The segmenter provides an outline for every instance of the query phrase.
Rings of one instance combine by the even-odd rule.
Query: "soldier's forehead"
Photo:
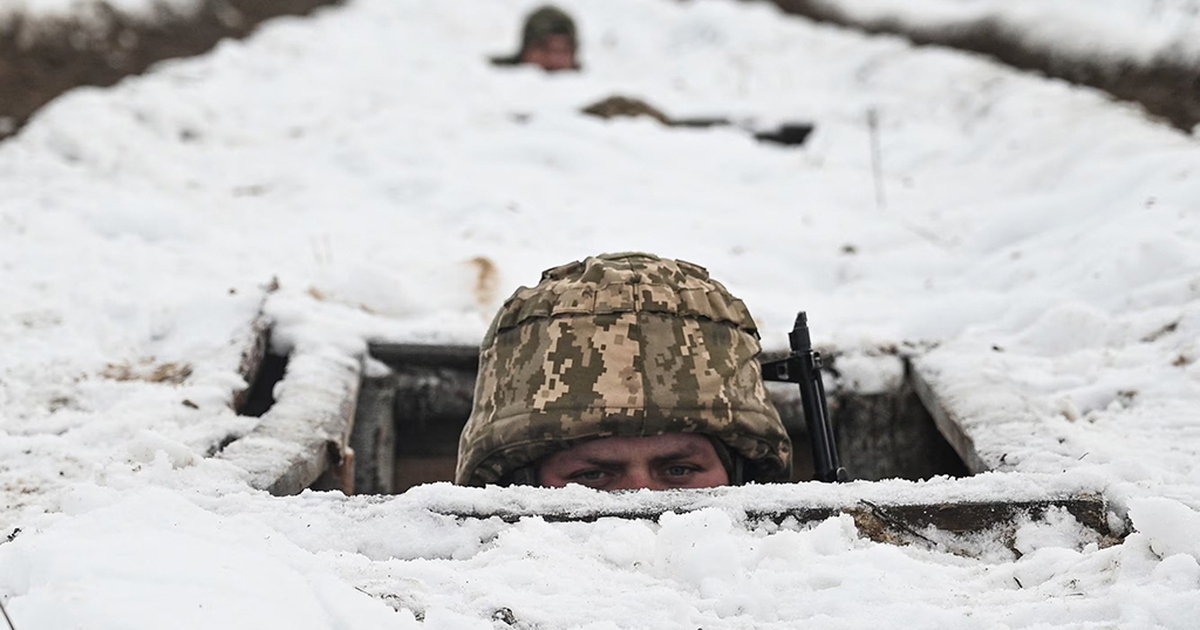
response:
[[[715,457],[715,450],[707,437],[694,433],[672,432],[651,436],[629,437],[604,437],[587,440],[548,456],[546,461],[588,460],[595,461],[627,461],[631,459],[641,459],[682,458],[711,452]]]

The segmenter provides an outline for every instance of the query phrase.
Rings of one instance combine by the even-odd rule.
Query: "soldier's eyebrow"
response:
[[[701,448],[697,445],[688,444],[673,451],[655,456],[649,460],[653,463],[659,463],[675,461],[691,458],[702,454]],[[622,467],[628,465],[629,460],[624,458],[612,458],[601,455],[582,456],[579,460],[581,464],[604,467]]]
[[[654,463],[660,463],[669,462],[687,459],[702,455],[701,447],[695,445],[689,445],[670,452],[655,457],[650,460]]]
[[[580,459],[580,463],[584,465],[596,466],[613,468],[620,467],[627,465],[627,460],[621,459],[608,459],[598,456],[588,456]]]

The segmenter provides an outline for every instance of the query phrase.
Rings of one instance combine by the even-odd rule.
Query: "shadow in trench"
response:
[[[356,454],[355,483],[356,493],[379,494],[398,493],[423,483],[453,480],[459,434],[470,414],[477,366],[477,348],[464,346],[433,346],[398,344],[373,344],[369,352],[391,369],[387,374],[364,378],[360,390],[351,445]],[[938,430],[934,420],[906,378],[897,391],[866,395],[835,389],[829,396],[829,406],[842,461],[855,479],[872,480],[899,478],[918,480],[940,475],[968,476],[966,465]],[[772,388],[772,398],[794,443],[795,460],[793,481],[812,480],[811,454],[798,395],[792,396],[784,389]]]

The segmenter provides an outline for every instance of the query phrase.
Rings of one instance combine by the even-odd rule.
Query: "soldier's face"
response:
[[[558,34],[546,36],[535,45],[527,49],[523,54],[521,59],[523,63],[537,65],[548,71],[568,70],[576,68],[574,47],[569,36]]]
[[[542,462],[540,469],[540,484],[546,487],[561,487],[573,483],[604,490],[695,488],[715,487],[729,484],[728,474],[710,441],[703,435],[680,433],[645,437],[614,437],[591,440],[551,455]]]

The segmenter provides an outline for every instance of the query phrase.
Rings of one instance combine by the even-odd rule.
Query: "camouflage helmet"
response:
[[[456,482],[467,486],[510,482],[513,472],[531,467],[548,455],[589,439],[614,436],[647,436],[678,432],[702,433],[741,457],[746,480],[764,482],[788,480],[791,466],[791,444],[779,416],[768,399],[757,358],[760,350],[755,323],[743,302],[733,296],[698,265],[642,253],[604,254],[545,271],[537,287],[521,287],[503,305],[483,339],[472,413],[460,437]]]
[[[568,38],[573,48],[577,48],[578,44],[576,26],[574,21],[565,11],[550,5],[545,5],[535,10],[529,14],[523,26],[521,46],[517,56],[521,56],[531,48],[536,46],[549,36],[554,35],[563,35]]]

